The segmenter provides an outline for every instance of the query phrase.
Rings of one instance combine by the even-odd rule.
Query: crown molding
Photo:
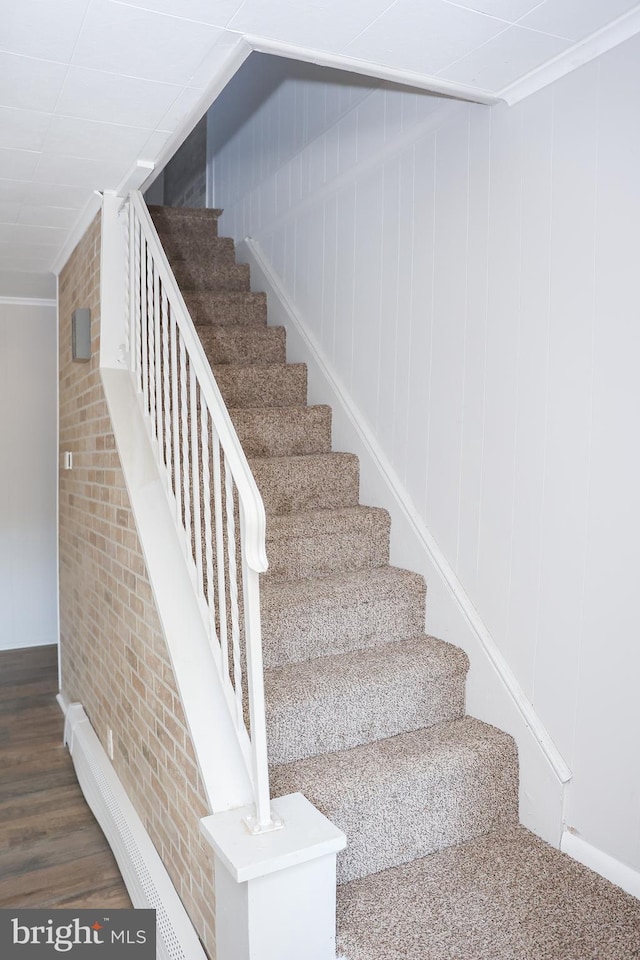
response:
[[[531,95],[619,45],[640,32],[640,7],[635,9],[613,21],[603,28],[527,74],[523,77],[499,91],[496,96],[511,106]]]

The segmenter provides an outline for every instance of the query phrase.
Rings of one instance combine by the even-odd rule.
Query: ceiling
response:
[[[0,0],[0,271],[48,273],[96,190],[118,190],[137,161],[162,162],[208,106],[217,83],[253,49],[322,62],[488,102],[495,98],[513,101],[640,30],[640,3],[630,0],[310,0],[69,0]]]

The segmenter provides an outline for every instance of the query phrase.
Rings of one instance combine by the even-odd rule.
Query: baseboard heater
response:
[[[206,955],[193,926],[166,870],[140,818],[136,812],[112,766],[81,704],[66,705],[59,696],[59,701],[65,713],[64,742],[68,745],[81,789],[113,852],[134,908],[155,908],[157,920],[157,942],[156,955],[159,960],[206,960]]]

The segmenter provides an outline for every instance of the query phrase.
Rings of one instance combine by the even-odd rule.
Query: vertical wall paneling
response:
[[[520,106],[522,128],[526,133],[526,148],[522,153],[521,283],[520,292],[520,342],[518,351],[515,467],[512,509],[510,557],[510,589],[508,599],[506,634],[508,641],[510,662],[529,697],[533,699],[535,665],[540,607],[539,585],[541,581],[543,512],[549,345],[550,253],[549,237],[551,218],[552,187],[553,93],[524,101]]]
[[[413,278],[411,309],[408,317],[412,349],[410,358],[409,379],[411,400],[408,421],[408,448],[411,452],[411,468],[407,468],[406,485],[412,501],[422,514],[425,505],[430,411],[429,396],[431,378],[434,256],[435,234],[434,202],[436,159],[436,135],[432,133],[418,140],[413,149],[415,173],[414,186],[413,247],[410,252]]]
[[[542,568],[536,656],[534,701],[542,716],[553,729],[557,745],[570,763],[580,647],[580,633],[589,471],[590,400],[592,385],[593,274],[595,231],[596,112],[598,67],[596,63],[568,77],[555,91],[554,102],[550,282],[548,396],[549,412],[546,438],[544,492],[542,511]]]
[[[492,120],[489,228],[488,233],[488,283],[483,460],[479,541],[477,595],[483,597],[483,617],[492,635],[500,638],[503,651],[506,645],[507,594],[510,576],[509,567],[515,448],[515,415],[518,385],[516,375],[519,345],[520,305],[521,235],[520,222],[522,189],[521,180],[522,144],[521,117],[504,106],[492,112]]]
[[[415,158],[414,149],[403,153],[400,162],[398,213],[399,232],[397,253],[398,259],[397,314],[396,334],[398,349],[396,360],[396,400],[392,462],[397,465],[398,473],[406,485],[407,461],[411,457],[409,441],[409,412],[411,408],[410,385],[410,369],[413,346],[411,314],[413,299],[413,285],[414,277],[412,252],[414,247]]]
[[[569,817],[595,845],[633,866],[640,862],[640,785],[637,778],[638,729],[637,690],[637,587],[640,564],[640,520],[638,502],[640,483],[640,449],[637,424],[640,407],[640,378],[638,374],[640,328],[638,324],[640,236],[640,199],[638,187],[640,156],[640,125],[631,104],[637,104],[640,90],[637,47],[627,43],[615,57],[602,58],[600,70],[597,144],[596,245],[592,271],[595,279],[591,453],[580,671],[575,730],[576,788],[570,798]],[[627,769],[627,777],[619,779],[619,770]]]
[[[468,177],[469,216],[468,225],[466,279],[467,288],[466,307],[467,312],[464,373],[464,392],[461,449],[460,497],[458,521],[457,573],[469,592],[475,594],[478,569],[478,543],[481,501],[484,425],[488,276],[488,247],[490,179],[491,111],[473,111],[469,111]]]
[[[446,556],[455,559],[457,544],[457,519],[459,498],[466,313],[466,263],[468,196],[468,125],[461,116],[437,131],[434,222],[435,230],[430,390],[430,405],[431,409],[427,487],[426,517],[429,528]]]
[[[425,524],[574,775],[566,809],[569,825],[600,849],[640,870],[640,768],[633,762],[640,714],[635,688],[640,667],[635,599],[640,558],[639,332],[640,194],[640,40],[636,37],[511,108],[465,104],[299,64],[285,68],[263,102],[249,106],[219,148],[216,158],[216,200],[225,210],[222,232],[259,241],[305,324],[401,480],[409,509]]]
[[[383,171],[378,170],[358,180],[356,188],[356,214],[354,243],[354,304],[353,327],[352,381],[362,406],[372,412],[372,426],[377,405],[379,381],[379,348],[382,317],[381,289],[383,252],[383,210],[382,205],[384,186]],[[347,244],[350,235],[347,228]]]

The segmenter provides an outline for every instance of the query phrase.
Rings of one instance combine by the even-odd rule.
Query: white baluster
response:
[[[248,567],[245,557],[242,551],[242,574],[247,682],[249,705],[250,732],[253,768],[252,773],[256,811],[255,820],[251,820],[248,825],[252,832],[258,833],[282,825],[272,815],[270,801],[264,691],[264,681],[259,591],[259,575]],[[242,508],[240,512],[241,544],[244,538],[245,518]]]
[[[242,670],[240,654],[239,631],[239,615],[237,571],[236,554],[234,485],[229,467],[225,456],[225,493],[227,532],[227,545],[229,576],[229,590],[231,613],[231,630],[233,661],[234,687],[235,691],[237,716],[236,721],[240,729],[244,723],[243,709]]]
[[[125,342],[124,346],[126,358],[130,358],[131,354],[132,326],[132,312],[131,293],[133,286],[131,231],[132,205],[128,200],[120,213],[120,221],[124,230],[124,235],[125,303]]]
[[[163,450],[163,408],[162,385],[161,340],[161,308],[160,283],[158,273],[154,268],[154,333],[155,355],[154,365],[155,371],[155,398],[156,420],[156,434],[158,445],[158,452],[161,459]]]
[[[138,394],[142,394],[142,316],[141,293],[141,256],[142,234],[141,227],[138,219],[134,212],[134,256],[135,260],[134,277],[135,321],[135,335],[136,345],[132,360],[134,365],[136,389]]]
[[[172,454],[172,473],[173,491],[176,508],[176,519],[180,527],[182,526],[182,506],[181,483],[180,452],[179,440],[180,436],[178,405],[178,380],[177,339],[178,335],[175,311],[171,309],[170,325],[171,333],[170,349],[171,371],[171,414],[173,449]]]
[[[169,490],[171,490],[171,403],[170,380],[169,339],[169,302],[163,286],[162,291],[162,377],[164,424],[164,461]]]
[[[205,562],[207,586],[207,601],[209,612],[209,622],[210,640],[212,644],[218,642],[215,620],[215,593],[213,559],[213,541],[211,503],[210,462],[209,439],[209,415],[205,400],[201,397],[201,432],[202,454],[202,489],[204,516]],[[222,655],[226,670],[226,650]]]
[[[224,535],[223,520],[220,445],[214,422],[212,425],[213,464],[214,486],[214,504],[216,555],[216,564],[218,583],[218,599],[219,639],[221,648],[225,682],[230,680],[228,668],[228,635],[226,596]]]
[[[152,438],[156,438],[156,430],[157,426],[156,411],[155,353],[155,310],[154,287],[154,268],[152,255],[147,247],[147,292],[146,296],[147,308],[147,340],[146,347],[148,355],[149,399],[150,429]]]
[[[200,480],[200,458],[198,428],[197,390],[195,371],[190,363],[189,370],[189,396],[191,431],[191,468],[193,499],[193,522],[195,542],[194,544],[198,591],[204,596],[203,581],[202,531],[202,506],[201,502],[202,492]]]
[[[180,422],[182,445],[183,500],[184,528],[186,535],[186,544],[189,556],[192,557],[192,534],[191,511],[190,478],[189,427],[189,418],[187,388],[187,367],[186,354],[183,337],[179,338],[180,355]]]
[[[143,239],[141,245],[141,341],[142,367],[142,382],[143,410],[146,418],[149,411],[149,391],[148,368],[148,338],[149,334],[148,325],[148,304],[147,299],[148,287],[147,276],[148,278],[147,259],[149,255],[146,241]]]

